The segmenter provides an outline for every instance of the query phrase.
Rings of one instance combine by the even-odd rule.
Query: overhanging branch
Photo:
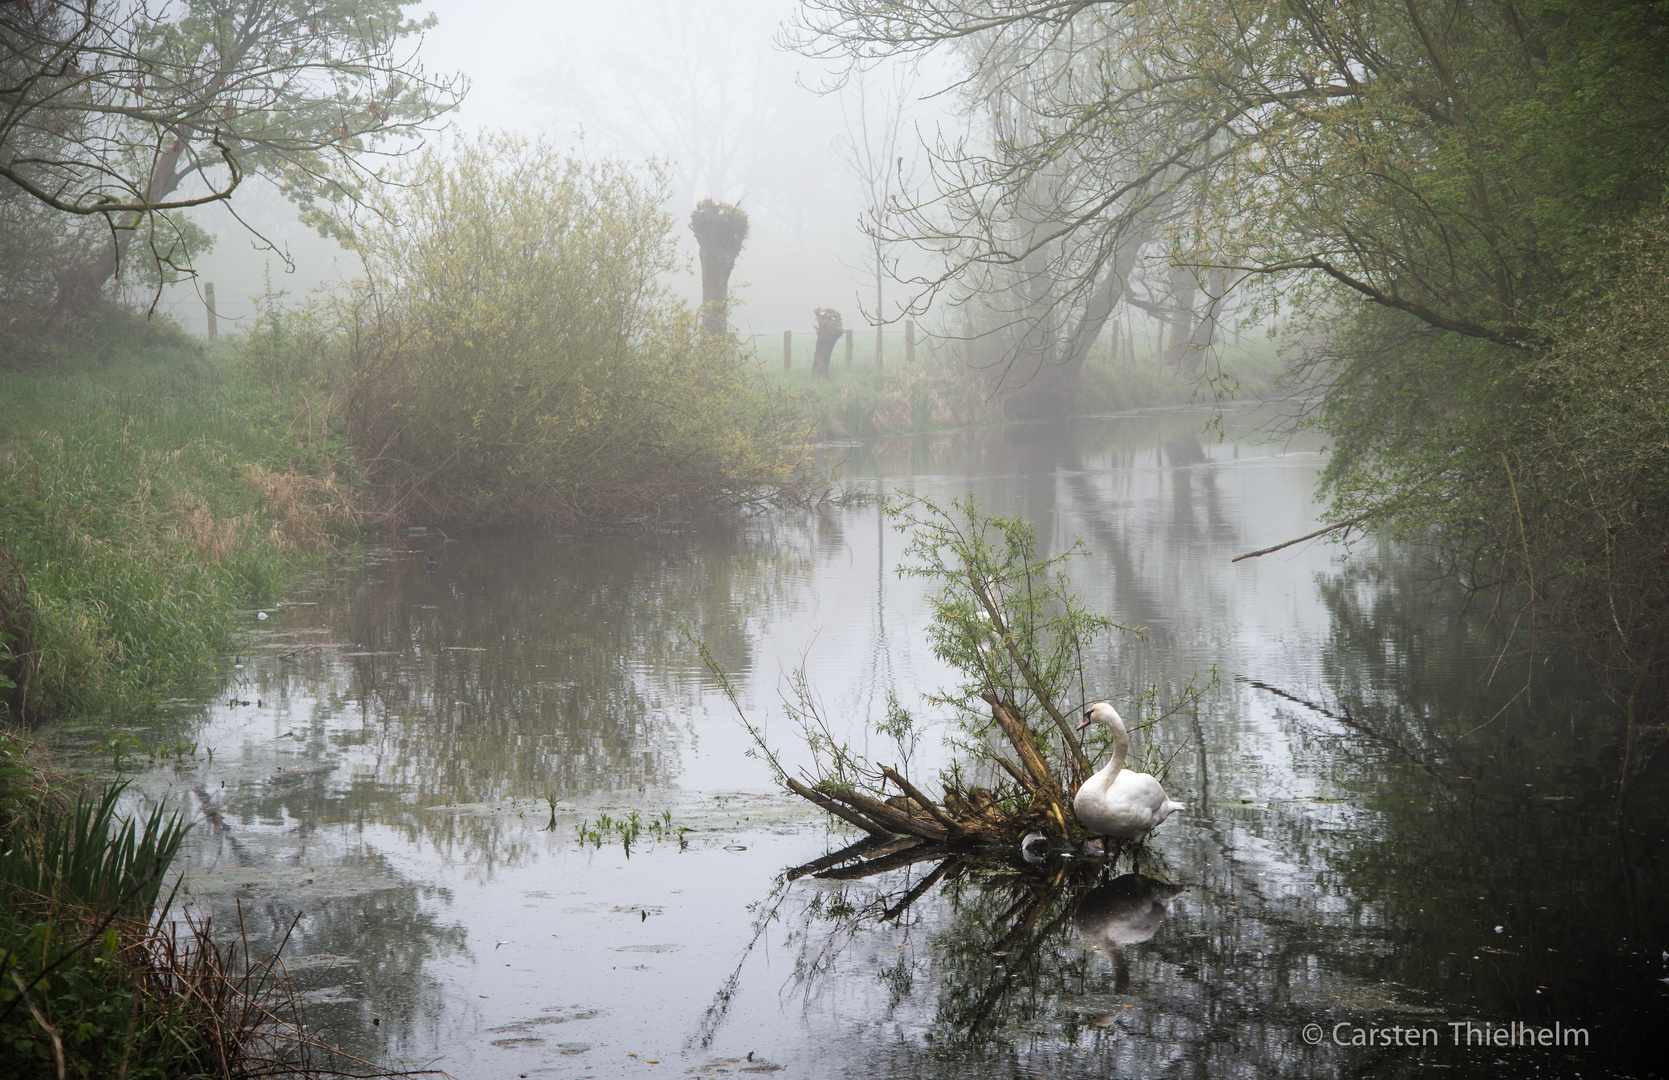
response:
[[[1319,270],[1378,304],[1408,313],[1432,326],[1456,333],[1485,340],[1521,351],[1533,351],[1544,343],[1524,329],[1510,327],[1501,332],[1466,320],[1451,318],[1418,303],[1385,292],[1366,282],[1347,274],[1325,259],[1312,255],[1307,258],[1266,265],[1242,265],[1211,263],[1184,263],[1178,264],[1261,274],[1273,274],[1299,270]]]

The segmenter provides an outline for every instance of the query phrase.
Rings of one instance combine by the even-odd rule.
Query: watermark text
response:
[[[1557,1022],[1550,1026],[1540,1026],[1518,1021],[1503,1024],[1484,1021],[1454,1021],[1433,1026],[1363,1025],[1346,1021],[1335,1024],[1329,1029],[1312,1022],[1303,1028],[1302,1037],[1310,1046],[1327,1042],[1346,1047],[1380,1047],[1439,1046],[1504,1048],[1509,1047],[1586,1047],[1591,1044],[1588,1028],[1569,1027]]]

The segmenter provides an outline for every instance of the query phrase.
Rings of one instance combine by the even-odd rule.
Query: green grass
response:
[[[274,600],[291,570],[316,554],[317,517],[346,514],[351,476],[344,448],[322,439],[297,440],[286,403],[244,372],[231,345],[210,351],[179,332],[111,313],[99,348],[89,348],[46,370],[0,373],[0,546],[10,549],[25,578],[34,617],[38,669],[31,675],[30,714],[57,715],[143,708],[172,688],[201,676],[235,641],[242,607]],[[110,344],[124,325],[129,331],[125,350]],[[6,675],[19,682],[17,659],[12,656]]]
[[[1180,358],[1171,349],[1159,354],[1138,344],[1134,360],[1126,354],[1114,359],[1109,349],[1095,349],[1086,364],[1076,398],[1079,413],[1101,413],[1212,402],[1214,398],[1240,398],[1261,396],[1271,390],[1285,366],[1273,341],[1245,338],[1242,345],[1225,344],[1214,347],[1203,361]]]
[[[811,374],[811,335],[795,335],[793,365],[783,369],[780,338],[757,337],[755,360],[771,387],[787,392],[823,438],[863,438],[1005,422],[1010,417],[1003,396],[992,396],[985,374],[961,364],[952,342],[924,337],[918,341],[916,362],[904,362],[902,343],[895,345],[900,356],[879,369],[875,366],[873,341],[858,340],[853,364],[845,364],[843,346],[837,347],[827,376]],[[1105,342],[1093,351],[1071,396],[1074,414],[1093,414],[1210,402],[1215,397],[1260,396],[1272,388],[1284,366],[1272,342],[1247,338],[1242,346],[1225,345],[1213,350],[1209,361],[1179,372],[1175,355],[1160,355],[1138,343],[1135,359],[1122,355],[1115,359]]]

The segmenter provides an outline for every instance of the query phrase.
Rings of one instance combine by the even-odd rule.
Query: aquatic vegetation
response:
[[[413,1075],[379,1068],[330,1046],[305,1021],[301,994],[280,960],[281,948],[256,956],[241,925],[228,934],[218,931],[209,915],[172,911],[177,883],[169,871],[188,827],[180,815],[159,804],[138,815],[119,811],[126,783],[112,783],[74,797],[44,768],[37,752],[9,736],[0,735],[0,978],[0,1079],[44,1076],[166,1078],[198,1075],[231,1078]],[[158,748],[176,754],[187,746]]]
[[[672,810],[666,809],[660,814],[645,820],[638,810],[632,809],[625,816],[617,818],[603,812],[594,823],[584,819],[576,828],[579,843],[600,849],[604,844],[618,840],[629,858],[633,846],[646,834],[652,842],[677,842],[681,851],[687,848],[690,827],[673,824]],[[553,802],[552,813],[553,827],[555,819]]]

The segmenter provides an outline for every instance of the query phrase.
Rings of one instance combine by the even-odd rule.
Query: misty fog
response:
[[[869,326],[874,293],[872,266],[860,225],[868,194],[855,169],[853,146],[863,144],[867,106],[869,139],[878,149],[884,125],[897,123],[896,145],[906,174],[920,178],[919,149],[939,128],[960,124],[955,97],[919,100],[940,78],[919,77],[897,64],[878,65],[856,84],[839,85],[839,71],[778,46],[781,27],[798,6],[788,0],[656,0],[618,7],[575,2],[499,3],[444,2],[410,9],[416,17],[432,12],[439,21],[421,45],[421,60],[430,71],[461,72],[469,81],[468,95],[437,142],[455,133],[506,130],[547,140],[582,157],[664,162],[672,175],[666,207],[690,265],[667,284],[692,304],[699,300],[699,278],[687,218],[697,199],[709,196],[740,204],[750,215],[751,231],[731,284],[740,301],[731,318],[740,336],[811,331],[813,307],[839,308],[849,327]],[[299,222],[293,207],[264,178],[250,177],[236,202],[236,214],[291,258],[264,249],[222,204],[195,212],[217,239],[213,252],[197,260],[198,278],[166,289],[158,307],[196,334],[206,331],[201,286],[213,282],[221,324],[247,326],[267,285],[290,300],[359,272],[354,255]],[[931,269],[922,252],[896,251],[902,274]],[[896,319],[908,293],[888,290],[885,318]],[[889,107],[889,90],[907,82],[901,117]]]

